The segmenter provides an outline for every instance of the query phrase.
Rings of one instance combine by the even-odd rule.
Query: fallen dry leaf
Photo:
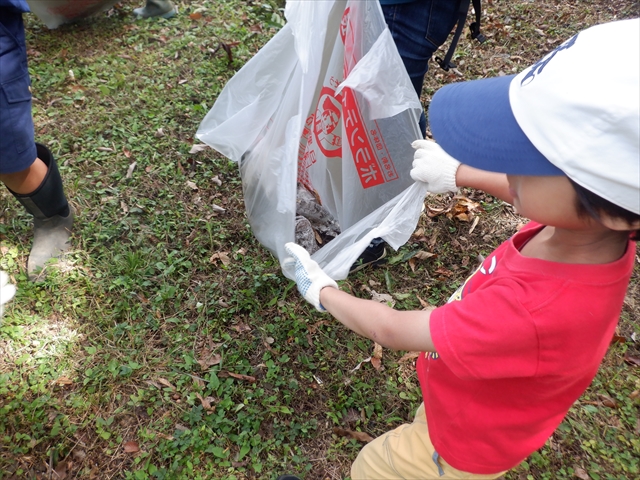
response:
[[[231,65],[233,61],[233,56],[231,48],[232,46],[236,46],[239,42],[224,43],[226,42],[219,42],[218,49],[217,47],[216,51],[221,48],[226,52],[229,66],[231,66]]]
[[[137,442],[133,441],[128,441],[123,444],[124,452],[129,453],[135,453],[141,450]]]
[[[372,356],[370,362],[374,368],[378,371],[380,370],[381,366],[381,359],[380,359],[373,357]]]
[[[430,304],[421,298],[420,296],[416,295],[423,309],[433,308]]]
[[[383,347],[377,343],[374,342],[374,350],[370,361],[372,365],[375,369],[379,371],[381,367],[381,363],[383,352]]]
[[[72,455],[75,460],[80,462],[84,460],[85,459],[87,454],[85,450],[79,448],[75,448],[72,452]]]
[[[612,398],[608,396],[604,395],[600,395],[602,402],[603,405],[610,408],[617,408],[618,406],[617,402]]]
[[[199,153],[200,152],[209,149],[207,148],[211,148],[208,145],[204,144],[196,144],[192,146],[189,152],[191,154]]]
[[[350,373],[352,373],[360,369],[362,365],[363,364],[371,361],[371,357],[369,357],[360,362],[351,370],[350,369]]]
[[[414,255],[414,258],[416,258],[420,260],[425,260],[431,257],[435,256],[435,254],[433,253],[421,250]]]
[[[314,334],[320,326],[330,324],[330,322],[325,320],[322,320],[317,322],[312,325],[308,325],[307,327],[310,334]]]
[[[375,439],[365,432],[351,431],[353,430],[344,429],[337,427],[333,427],[333,433],[339,436],[346,437],[350,437],[362,442],[369,443]]]
[[[640,358],[629,356],[631,355],[625,354],[624,361],[630,365],[638,367],[640,366]]]
[[[622,336],[615,334],[614,334],[611,341],[611,344],[618,343],[622,343],[622,344],[626,343],[626,338]]]
[[[219,260],[224,266],[228,266],[231,262],[231,261],[228,255],[228,252],[217,252],[212,255],[209,259],[210,263],[215,263],[216,260]]]
[[[197,362],[200,366],[202,370],[208,370],[212,366],[217,365],[221,363],[222,358],[220,354],[210,354],[197,360]]]
[[[186,184],[191,190],[196,191],[198,190],[198,187],[194,182],[190,181],[186,181]]]
[[[404,355],[398,360],[398,363],[402,363],[413,360],[418,358],[420,354],[420,352],[409,352]]]
[[[199,399],[201,403],[203,408],[208,411],[210,411],[214,409],[212,405],[212,403],[216,401],[213,397],[209,396],[205,398],[204,398],[198,393],[196,393],[197,398]]]
[[[171,389],[172,390],[176,390],[176,387],[172,385],[169,381],[164,378],[161,377],[157,379],[157,382]]]
[[[386,304],[392,307],[396,304],[392,296],[388,294],[383,294],[379,293],[374,290],[371,290],[371,292],[372,300],[381,303]]]
[[[480,218],[481,217],[476,216],[473,221],[469,231],[469,232],[467,233],[472,234],[479,222]]]
[[[408,263],[413,273],[414,271],[415,273],[416,265],[416,261],[415,257],[411,257],[413,258],[409,259]]]
[[[222,186],[222,182],[217,175],[213,177],[212,176],[211,180],[213,183],[219,186]]]
[[[435,272],[446,277],[453,275],[453,272],[443,267],[441,267],[437,269],[436,268]]]
[[[579,467],[575,467],[574,470],[574,475],[582,480],[590,480],[590,477],[587,472],[583,469]]]
[[[427,209],[427,215],[430,217],[434,217],[443,214],[446,210],[443,206],[442,208],[438,207],[428,206]]]
[[[455,218],[461,221],[470,222],[474,217],[474,212],[484,211],[483,210],[480,204],[462,196],[455,196],[447,207],[427,207],[427,215],[430,217],[435,217],[444,214],[450,219]],[[471,231],[476,227],[472,226]]]
[[[129,179],[132,178],[132,175],[135,168],[137,164],[137,162],[134,162],[130,164],[127,170],[127,172],[125,178]]]
[[[244,332],[251,331],[251,327],[246,324],[242,323],[240,323],[236,325],[232,325],[230,328],[240,333]]]
[[[69,466],[67,461],[64,461],[57,464],[54,470],[56,474],[56,478],[59,480],[63,480],[67,478],[68,473],[68,466]]]
[[[254,383],[256,382],[256,378],[252,376],[230,372],[223,370],[217,373],[219,374],[216,376],[223,378],[230,377],[241,380],[251,382],[249,383]]]
[[[55,385],[64,386],[68,386],[73,384],[73,381],[67,377],[66,376],[62,376],[57,379],[54,382]]]

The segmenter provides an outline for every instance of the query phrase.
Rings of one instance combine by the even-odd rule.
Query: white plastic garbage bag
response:
[[[413,158],[412,141],[421,137],[418,125],[421,106],[402,63],[377,1],[339,0],[312,1],[290,0],[284,12],[288,22],[228,83],[196,133],[198,138],[239,164],[248,218],[256,238],[282,261],[286,256],[283,244],[294,240],[297,183],[314,193],[338,221],[342,233],[312,255],[333,279],[346,279],[350,267],[374,237],[383,237],[395,250],[406,242],[415,229],[426,192],[425,184],[414,184],[409,174]],[[282,268],[286,276],[293,279],[293,272]]]
[[[26,0],[31,10],[48,28],[53,29],[58,27],[62,24],[72,22],[89,16],[112,7],[119,0]]]

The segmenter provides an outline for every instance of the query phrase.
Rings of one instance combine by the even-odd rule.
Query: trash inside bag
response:
[[[65,23],[70,23],[108,9],[117,3],[118,0],[26,0],[32,12],[50,29],[54,29]]]
[[[412,141],[421,137],[418,122],[422,109],[385,22],[378,2],[331,0],[319,2],[289,0],[285,12],[288,23],[230,80],[198,129],[196,137],[239,164],[248,219],[258,241],[276,255],[282,264],[286,256],[284,244],[291,241],[301,242],[333,279],[345,279],[351,265],[375,237],[383,237],[395,250],[407,241],[417,224],[426,191],[424,184],[414,184],[409,174],[413,158]],[[284,274],[292,279],[294,273],[283,266]]]

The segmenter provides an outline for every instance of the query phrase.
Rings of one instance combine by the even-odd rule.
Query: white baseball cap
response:
[[[520,74],[453,84],[441,88],[434,97],[429,108],[429,122],[435,139],[445,151],[461,162],[481,169],[518,175],[565,175],[591,192],[633,213],[640,214],[640,19],[631,19],[598,25],[580,32]]]

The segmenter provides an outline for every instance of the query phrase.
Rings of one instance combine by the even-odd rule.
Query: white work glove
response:
[[[329,287],[338,288],[337,283],[326,274],[315,261],[311,259],[309,254],[303,247],[292,242],[285,244],[285,249],[289,256],[282,262],[286,265],[295,263],[295,276],[298,289],[304,298],[315,307],[318,311],[325,312],[326,310],[322,305],[319,298],[320,292],[324,287]]]
[[[412,143],[412,147],[416,150],[414,154],[413,167],[410,173],[413,180],[423,182],[427,184],[429,193],[437,193],[455,192],[459,189],[456,183],[456,172],[461,163],[449,155],[435,142],[426,140],[417,140]]]
[[[0,320],[3,314],[4,305],[11,300],[14,296],[16,292],[16,287],[9,282],[9,277],[4,271],[0,271]]]

